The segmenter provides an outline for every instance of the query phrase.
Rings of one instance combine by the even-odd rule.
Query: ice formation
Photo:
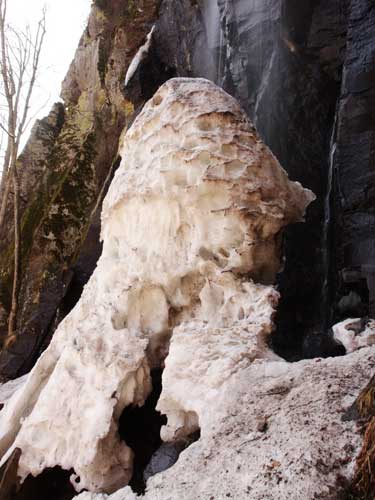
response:
[[[352,421],[347,411],[367,382],[375,366],[375,349],[367,347],[344,356],[334,358],[305,360],[296,363],[257,360],[247,367],[239,370],[223,385],[216,400],[210,400],[211,406],[205,409],[210,418],[202,437],[182,453],[174,466],[148,479],[146,492],[142,497],[136,496],[128,486],[109,496],[91,493],[82,493],[75,500],[205,500],[213,498],[217,500],[235,499],[268,500],[304,500],[345,498],[344,493],[354,469],[355,459],[361,447],[363,436],[356,421]]]
[[[77,491],[112,492],[127,484],[132,474],[133,452],[118,437],[117,424],[122,410],[128,405],[142,405],[151,391],[150,369],[165,366],[159,409],[169,417],[161,436],[167,441],[185,435],[200,426],[204,436],[213,417],[209,402],[217,401],[237,374],[259,359],[278,359],[265,345],[279,295],[271,285],[280,266],[280,239],[283,226],[301,219],[314,194],[291,181],[262,141],[235,100],[209,81],[198,79],[172,79],[162,86],[145,107],[125,136],[121,151],[122,161],[103,204],[102,221],[103,252],[96,269],[76,307],[59,326],[49,347],[41,357],[24,384],[9,401],[0,415],[0,451],[4,462],[15,447],[21,448],[18,476],[38,475],[46,468],[57,466],[76,472],[72,479]]]
[[[126,74],[125,81],[125,86],[126,88],[133,77],[142,61],[144,60],[149,52],[152,41],[152,37],[155,29],[154,25],[151,30],[147,35],[145,43],[139,49],[130,64]]]
[[[0,385],[0,404],[4,404],[5,403],[14,395],[16,391],[22,387],[26,380],[27,376],[28,375],[24,375],[24,376],[18,378],[14,380],[9,381],[6,383]]]
[[[353,319],[349,318],[337,324],[332,327],[334,339],[343,345],[347,353],[350,353],[362,348],[375,345],[375,320],[369,320],[364,326],[361,318]]]

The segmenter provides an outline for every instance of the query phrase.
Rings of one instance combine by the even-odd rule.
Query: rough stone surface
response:
[[[130,1],[107,0],[102,7],[94,4],[74,59],[62,86],[62,103],[55,105],[49,117],[36,125],[29,142],[19,160],[20,164],[22,195],[21,217],[22,274],[17,331],[16,337],[6,338],[7,311],[9,311],[12,282],[12,237],[7,228],[1,236],[0,251],[0,338],[4,347],[0,356],[0,377],[4,379],[14,378],[30,370],[41,352],[48,344],[56,325],[70,309],[79,296],[83,285],[92,273],[101,249],[99,242],[100,225],[97,221],[98,209],[116,164],[119,138],[122,131],[133,119],[135,109],[146,100],[138,84],[131,97],[125,98],[121,91],[127,67],[147,34],[157,12],[158,0],[141,0],[136,10]],[[70,295],[72,305],[67,306],[65,298]]]
[[[78,304],[59,326],[48,349],[43,353],[24,385],[11,399],[0,415],[0,451],[4,463],[15,448],[22,449],[18,472],[22,479],[58,465],[67,470],[74,469],[73,483],[77,490],[112,492],[128,483],[132,473],[132,450],[118,439],[117,426],[122,410],[129,405],[143,405],[151,390],[150,369],[166,364],[159,406],[169,419],[161,437],[167,440],[184,437],[212,420],[209,401],[221,398],[222,386],[257,359],[279,359],[266,345],[279,295],[272,286],[253,283],[252,278],[269,283],[273,280],[280,264],[279,239],[281,230],[287,223],[302,219],[306,207],[315,195],[290,180],[275,158],[259,138],[242,110],[234,99],[206,79],[173,79],[166,83],[147,104],[126,135],[121,149],[122,161],[103,204],[102,221],[103,252],[95,272],[86,287]]]
[[[285,268],[279,279],[279,288],[282,296],[273,343],[279,352],[291,359],[334,354],[334,346],[329,346],[325,337],[327,327],[349,316],[368,314],[370,305],[374,317],[375,285],[372,264],[374,260],[373,235],[373,138],[375,128],[372,110],[374,106],[374,44],[373,40],[374,6],[370,0],[297,1],[275,0],[199,0],[163,1],[154,36],[156,48],[162,60],[174,63],[177,76],[202,76],[212,80],[238,99],[256,126],[262,138],[274,153],[293,180],[297,180],[314,191],[318,198],[308,211],[306,225],[295,225],[287,230],[285,240]],[[328,189],[331,138],[335,122],[336,154],[334,160],[333,188],[331,196]],[[340,300],[351,292],[357,292],[360,298],[355,311],[342,310],[339,306]],[[327,201],[336,211],[328,221],[328,238],[324,237]],[[329,292],[322,304],[321,291],[326,287]]]
[[[286,267],[278,280],[282,298],[275,343],[280,352],[289,357],[318,355],[323,350],[308,348],[302,353],[304,336],[322,332],[325,312],[320,297],[324,279],[323,258],[323,239],[324,199],[326,192],[330,137],[340,85],[342,65],[346,41],[346,15],[345,4],[342,0],[310,2],[302,2],[279,0],[203,0],[198,2],[165,0],[162,5],[154,36],[161,58],[174,62],[177,76],[202,76],[212,80],[238,99],[256,126],[262,138],[274,153],[293,180],[297,180],[314,191],[318,198],[307,211],[307,225],[297,224],[287,230],[285,238]]]
[[[136,5],[133,1],[101,0],[95,4],[75,59],[64,83],[62,95],[69,110],[62,110],[57,127],[43,136],[45,167],[40,163],[23,177],[25,212],[23,219],[23,262],[24,278],[20,300],[21,310],[17,339],[8,339],[0,359],[0,372],[4,378],[14,377],[30,369],[42,349],[47,345],[58,322],[76,301],[83,283],[93,270],[92,262],[100,253],[97,237],[99,225],[94,223],[94,238],[84,239],[93,213],[76,205],[84,183],[91,186],[86,207],[93,208],[107,174],[116,160],[118,139],[124,123],[133,120],[133,111],[152,95],[158,86],[171,76],[204,76],[217,83],[238,99],[256,126],[261,136],[293,179],[301,182],[318,194],[308,213],[306,225],[297,224],[287,230],[284,241],[286,260],[283,273],[278,278],[282,298],[273,345],[289,359],[334,354],[334,349],[323,340],[325,327],[349,316],[363,316],[374,309],[373,247],[372,243],[373,185],[372,169],[374,122],[371,112],[374,100],[374,46],[372,36],[374,8],[370,0],[297,1],[275,0],[193,0],[170,1],[142,0]],[[0,329],[4,338],[11,285],[10,266],[11,251],[8,232],[1,239]],[[330,140],[336,120],[336,152],[334,160],[334,186],[328,202],[336,209],[328,225],[328,238],[324,237],[324,200],[328,195],[328,173]],[[127,69],[155,23],[152,40],[126,89],[122,89]],[[59,215],[47,214],[50,201],[66,190],[74,194],[66,211],[64,195],[57,198]],[[57,243],[49,238],[51,216],[60,227],[52,232],[62,248],[58,255],[49,251]],[[25,160],[29,165],[33,148],[41,152],[39,139],[33,138]],[[86,267],[75,266],[78,258],[89,253],[94,256]],[[356,294],[355,307],[345,308],[346,298]],[[85,131],[91,125],[95,136],[87,145]],[[324,282],[329,293],[323,302],[320,297]],[[81,158],[86,165],[93,165],[95,172],[82,168]],[[69,156],[69,166],[56,157]],[[72,137],[79,150],[73,156]]]
[[[348,39],[343,72],[342,91],[338,113],[334,178],[335,182],[333,199],[335,210],[335,223],[331,247],[331,259],[335,285],[334,303],[337,304],[342,296],[354,291],[361,297],[355,314],[368,314],[375,318],[375,212],[374,205],[375,183],[375,48],[374,32],[375,18],[375,4],[365,0],[352,0],[347,14],[348,24]]]
[[[149,463],[145,469],[143,476],[145,481],[146,481],[151,477],[156,474],[166,470],[176,463],[181,452],[186,446],[183,440],[175,443],[163,443],[159,448],[153,455]]]
[[[318,198],[307,214],[307,225],[297,224],[286,231],[284,272],[278,278],[282,300],[273,342],[279,352],[293,360],[305,356],[331,355],[335,352],[323,326],[350,317],[374,315],[374,136],[374,6],[371,0],[294,1],[278,0],[139,0],[96,0],[74,61],[63,86],[64,104],[56,105],[47,119],[37,124],[19,166],[29,165],[31,169],[21,169],[22,203],[22,262],[23,278],[17,339],[4,339],[11,286],[11,226],[7,226],[0,243],[0,329],[4,344],[0,359],[1,378],[12,378],[31,369],[40,352],[48,345],[57,324],[75,304],[100,254],[98,212],[106,180],[117,165],[117,146],[123,125],[131,123],[137,110],[162,82],[174,75],[210,78],[237,98],[291,178],[313,189]],[[301,411],[314,404],[311,399],[316,383],[322,396],[338,385],[336,395],[356,393],[363,373],[360,360],[369,371],[373,366],[362,359],[369,350],[365,349],[339,360],[305,362],[307,380],[312,369],[314,386],[301,391]],[[325,408],[328,422],[339,404],[331,394],[329,401],[322,399],[320,427],[312,427],[312,434],[321,436],[324,457],[311,467],[304,481],[291,467],[291,484],[302,483],[297,495],[321,495],[329,499],[334,493],[313,490],[321,485],[334,485],[336,472],[346,474],[346,468],[326,453]],[[194,450],[201,452],[201,441],[182,455],[182,464],[196,463],[191,472],[179,464],[163,476],[179,485],[172,493],[163,485],[150,486],[149,498],[185,497],[177,479],[186,478],[191,491],[217,498],[226,490],[224,482],[208,483],[199,475],[206,465]],[[192,387],[191,398],[183,398],[171,387],[160,402],[173,417],[165,432],[171,435],[197,426],[198,419],[208,420],[198,401],[198,387]],[[226,326],[210,328],[195,317],[190,326],[178,327],[172,346],[178,360],[185,346],[183,332],[192,334],[192,342],[198,341],[195,328],[202,328],[214,349],[217,332],[225,332]],[[349,321],[335,328],[348,351],[366,344],[372,337],[371,331],[365,339]],[[249,475],[266,499],[270,483],[276,498],[293,498],[294,490],[282,489],[284,482],[271,474],[264,482]],[[231,288],[236,300],[244,290],[223,281],[206,287],[204,298],[211,304],[220,304],[221,290]],[[331,433],[333,443],[345,444],[358,442],[353,425],[340,422]],[[128,66],[156,22],[153,36],[126,89],[122,88]],[[284,435],[289,437],[297,428],[304,460],[316,444],[306,445],[306,430],[309,414],[295,426],[290,425]],[[252,276],[265,282],[272,279],[278,260],[271,258],[272,270],[259,268]],[[160,306],[160,294],[154,292],[140,302]],[[173,356],[167,362],[165,378],[176,372]],[[249,287],[252,294],[275,294],[269,288]],[[225,469],[211,463],[213,477],[222,477]],[[331,387],[324,387],[323,378],[334,372]],[[234,341],[236,355],[242,358],[245,348]],[[179,311],[168,319],[174,327],[181,319]],[[129,465],[129,452],[119,446],[125,465]],[[117,494],[116,499],[134,497],[128,489]],[[116,321],[123,321],[126,308],[122,303]],[[266,429],[265,416],[261,416],[255,428]],[[255,460],[267,472],[270,466],[258,456]],[[31,391],[23,394],[32,407],[34,403]],[[315,366],[327,366],[327,372],[316,374]],[[213,254],[222,262],[236,257]],[[255,338],[252,330],[235,337]],[[20,401],[17,416],[26,410]],[[353,386],[344,377],[345,371],[351,376]],[[233,492],[243,483],[233,481]],[[201,258],[210,260],[205,247]],[[156,363],[160,353],[152,357],[151,366]],[[280,446],[276,434],[272,447]],[[293,401],[284,402],[294,411]],[[162,303],[160,319],[167,306]],[[253,385],[247,380],[247,394]],[[348,464],[354,454],[349,449]],[[204,237],[211,244],[210,232]],[[50,367],[57,361],[52,355]],[[228,471],[234,462],[231,455]]]

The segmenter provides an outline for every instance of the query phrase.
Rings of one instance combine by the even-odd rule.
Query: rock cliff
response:
[[[375,47],[371,36],[375,9],[369,0],[355,0],[324,2],[288,2],[281,0],[191,1],[143,0],[138,4],[128,1],[105,0],[94,2],[88,24],[62,89],[63,103],[55,106],[48,118],[38,123],[20,161],[22,191],[23,273],[17,338],[6,339],[6,322],[11,285],[11,241],[7,227],[1,240],[0,328],[2,332],[3,352],[0,358],[0,371],[4,379],[16,377],[29,370],[48,343],[57,324],[74,305],[93,270],[100,251],[97,239],[100,230],[99,209],[109,179],[118,164],[117,148],[121,130],[133,120],[134,112],[171,76],[205,77],[215,82],[237,98],[255,124],[261,136],[293,179],[312,189],[317,196],[307,215],[308,225],[296,225],[287,230],[284,242],[286,261],[278,280],[282,296],[274,342],[275,348],[290,359],[336,353],[326,336],[327,327],[348,316],[368,315],[374,301],[371,194],[373,189],[371,139],[375,129],[371,113],[374,92],[373,71]],[[125,89],[125,77],[137,51],[149,35],[148,47],[133,67]]]
[[[39,476],[54,500],[63,493],[51,490],[57,465],[77,475],[74,486],[100,493],[82,493],[81,499],[100,499],[129,482],[136,493],[144,491],[143,470],[157,448],[169,446],[174,459],[201,433],[201,438],[182,453],[175,467],[149,480],[145,498],[213,498],[337,498],[346,491],[360,446],[357,422],[369,423],[355,475],[356,493],[370,499],[375,475],[366,467],[374,445],[373,379],[352,407],[354,400],[371,377],[374,364],[373,325],[367,318],[375,316],[374,181],[375,6],[371,0],[294,1],[278,0],[95,0],[77,52],[62,86],[62,102],[55,104],[46,119],[37,122],[19,161],[21,187],[22,275],[17,334],[9,339],[6,333],[12,281],[12,218],[0,234],[0,376],[3,381],[26,374],[36,365],[28,378],[3,387],[1,421],[3,465],[0,471],[0,485],[13,483],[17,469],[23,477],[49,469]],[[16,498],[42,498],[40,484],[28,477]],[[111,500],[135,498],[128,486],[110,496]],[[305,224],[298,223],[312,197],[299,183],[317,195],[307,210]],[[67,392],[83,395],[71,400]]]
[[[126,99],[121,92],[127,68],[149,30],[157,12],[157,2],[148,0],[142,2],[142,9],[136,8],[130,3],[113,0],[102,5],[97,1],[93,6],[86,30],[83,34],[74,60],[62,85],[63,102],[55,105],[48,118],[36,123],[29,142],[19,160],[22,191],[21,219],[22,237],[22,280],[19,300],[20,308],[16,338],[6,338],[6,313],[9,307],[12,275],[12,241],[6,227],[1,240],[0,274],[1,278],[0,299],[1,322],[0,327],[3,349],[0,359],[0,372],[3,378],[13,378],[30,370],[41,352],[48,344],[56,325],[74,305],[93,270],[100,252],[99,237],[100,227],[99,218],[101,201],[118,162],[119,137],[125,125],[130,123],[134,116],[134,111],[150,96],[147,90],[135,89],[133,98]]]

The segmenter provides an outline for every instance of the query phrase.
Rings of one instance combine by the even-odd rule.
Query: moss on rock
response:
[[[50,120],[53,128],[41,137],[45,151],[38,159],[38,182],[24,184],[34,188],[27,190],[21,221],[22,242],[21,255],[22,279],[19,298],[19,312],[17,320],[17,336],[13,344],[12,354],[4,348],[0,354],[0,376],[4,379],[17,377],[32,366],[42,347],[46,347],[58,308],[65,294],[91,224],[94,211],[100,204],[106,182],[118,153],[118,146],[122,129],[132,121],[136,107],[142,103],[142,96],[137,95],[134,103],[133,97],[126,99],[122,93],[123,76],[133,57],[149,31],[150,22],[154,20],[158,10],[159,0],[141,0],[138,10],[135,2],[118,0],[95,0],[85,32],[73,62],[63,83],[62,94],[64,103],[57,106]],[[10,227],[0,255],[0,340],[6,343],[6,313],[9,309],[12,285],[13,253],[13,234]],[[26,176],[29,157],[26,153],[20,160]],[[32,143],[27,146],[31,152],[33,147]]]

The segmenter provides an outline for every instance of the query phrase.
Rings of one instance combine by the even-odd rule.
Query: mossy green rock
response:
[[[8,224],[1,236],[0,253],[0,333],[2,344],[0,356],[0,376],[3,380],[17,377],[30,369],[40,353],[47,345],[56,325],[75,303],[72,297],[77,295],[94,268],[96,259],[100,252],[98,215],[103,195],[116,165],[118,146],[121,132],[133,118],[135,109],[144,103],[141,91],[126,99],[122,91],[123,80],[128,66],[149,31],[158,9],[158,0],[144,0],[139,3],[139,9],[134,9],[131,2],[120,2],[116,0],[94,2],[87,26],[62,87],[62,103],[56,104],[47,118],[36,123],[29,141],[19,160],[19,170],[21,182],[22,276],[17,323],[17,335],[7,338],[7,318],[10,306],[12,283],[13,247],[11,205],[8,210]]]

